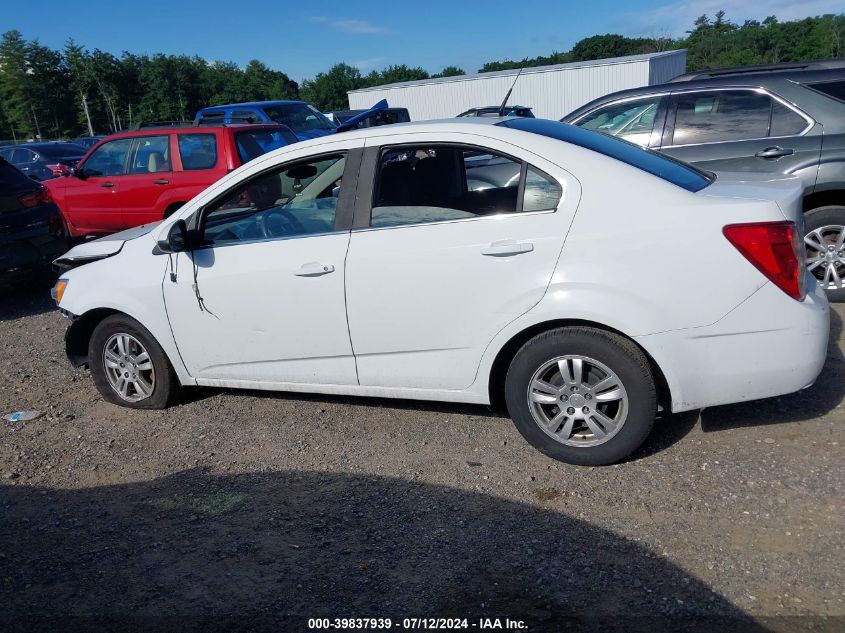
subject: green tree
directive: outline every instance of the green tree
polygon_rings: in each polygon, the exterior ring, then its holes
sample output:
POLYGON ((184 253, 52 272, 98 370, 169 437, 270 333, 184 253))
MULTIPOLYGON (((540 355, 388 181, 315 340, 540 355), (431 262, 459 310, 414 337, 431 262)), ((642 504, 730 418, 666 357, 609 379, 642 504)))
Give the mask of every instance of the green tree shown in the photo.
POLYGON ((16 30, 5 32, 0 39, 0 98, 9 130, 15 138, 22 136, 35 136, 36 130, 32 113, 30 94, 29 68, 27 58, 27 45, 20 32, 16 30))
POLYGON ((432 75, 433 78, 442 77, 460 76, 466 74, 462 68, 455 66, 447 66, 439 73, 432 75))
POLYGON ((258 60, 251 60, 244 71, 241 95, 242 99, 248 101, 276 100, 299 99, 299 85, 293 81, 283 72, 272 70, 258 60))
POLYGON ((345 63, 337 63, 327 72, 318 73, 313 80, 304 81, 300 91, 303 99, 312 103, 323 111, 342 110, 348 108, 348 101, 347 92, 362 87, 364 84, 360 71, 356 68, 345 63))
POLYGON ((391 65, 381 71, 373 71, 366 76, 364 85, 371 86, 410 81, 428 79, 429 75, 425 70, 420 67, 410 67, 403 64, 401 65, 391 65))

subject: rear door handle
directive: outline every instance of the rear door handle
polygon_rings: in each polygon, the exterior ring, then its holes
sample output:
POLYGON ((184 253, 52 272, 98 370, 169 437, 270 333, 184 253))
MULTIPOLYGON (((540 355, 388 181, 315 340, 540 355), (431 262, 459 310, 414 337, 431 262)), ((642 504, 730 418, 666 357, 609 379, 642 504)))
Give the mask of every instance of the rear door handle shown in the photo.
POLYGON ((532 242, 517 242, 513 240, 502 240, 491 243, 488 247, 481 250, 481 253, 486 256, 500 257, 514 255, 531 252, 535 248, 532 242))
POLYGON ((785 156, 794 154, 794 149, 788 148, 782 148, 777 146, 773 146, 760 151, 755 154, 756 157, 763 158, 777 158, 785 156))
POLYGON ((104 182, 99 186, 106 188, 111 188, 115 186, 116 185, 112 182, 104 182))
POLYGON ((334 272, 335 268, 332 264, 322 264, 318 262, 310 262, 305 264, 304 264, 294 273, 296 276, 313 277, 324 275, 334 272))
POLYGON ((154 180, 153 184, 160 185, 165 185, 169 184, 169 180, 164 179, 154 180))

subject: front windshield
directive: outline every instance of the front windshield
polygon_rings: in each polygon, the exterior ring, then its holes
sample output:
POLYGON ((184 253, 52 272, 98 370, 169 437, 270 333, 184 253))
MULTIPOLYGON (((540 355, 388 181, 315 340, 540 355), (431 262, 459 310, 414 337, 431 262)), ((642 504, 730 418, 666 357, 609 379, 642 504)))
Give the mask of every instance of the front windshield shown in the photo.
POLYGON ((314 130, 334 130, 336 126, 321 112, 311 105, 304 103, 291 103, 279 105, 264 107, 264 111, 269 118, 275 122, 287 125, 296 132, 302 132, 314 130))

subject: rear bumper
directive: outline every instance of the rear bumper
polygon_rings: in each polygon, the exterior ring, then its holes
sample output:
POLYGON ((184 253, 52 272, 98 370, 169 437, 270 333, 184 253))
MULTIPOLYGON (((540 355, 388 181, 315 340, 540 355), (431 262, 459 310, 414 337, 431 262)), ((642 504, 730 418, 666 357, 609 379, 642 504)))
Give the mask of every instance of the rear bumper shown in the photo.
POLYGON ((50 262, 68 249, 68 241, 63 229, 58 209, 52 205, 5 214, 1 219, 0 226, 0 274, 5 282, 28 275, 35 271, 50 269, 50 262))
POLYGON ((829 306, 823 291, 811 280, 808 295, 803 302, 794 301, 769 282, 718 322, 710 326, 667 332, 635 338, 652 356, 665 374, 671 393, 671 405, 674 412, 777 396, 794 392, 811 385, 820 373, 826 359, 829 331, 829 306))

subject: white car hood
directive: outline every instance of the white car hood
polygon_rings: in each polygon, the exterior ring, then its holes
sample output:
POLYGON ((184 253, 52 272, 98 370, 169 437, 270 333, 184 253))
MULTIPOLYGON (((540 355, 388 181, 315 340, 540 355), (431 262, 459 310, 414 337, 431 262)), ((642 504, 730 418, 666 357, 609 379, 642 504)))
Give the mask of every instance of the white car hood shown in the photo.
POLYGON ((136 227, 94 240, 87 241, 77 245, 53 262, 55 266, 61 269, 68 269, 115 255, 120 252, 126 242, 148 234, 161 222, 155 222, 136 227))

